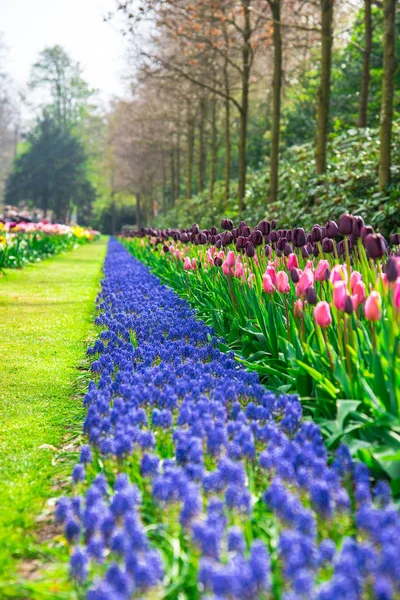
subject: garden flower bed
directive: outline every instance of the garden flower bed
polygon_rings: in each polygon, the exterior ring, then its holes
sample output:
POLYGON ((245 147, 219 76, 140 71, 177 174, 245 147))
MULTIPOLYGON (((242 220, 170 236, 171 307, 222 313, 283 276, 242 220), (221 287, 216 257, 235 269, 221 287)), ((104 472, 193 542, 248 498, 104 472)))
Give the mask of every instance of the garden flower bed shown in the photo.
POLYGON ((270 389, 299 394, 307 415, 320 424, 328 448, 336 448, 341 440, 347 444, 352 455, 366 462, 375 476, 388 478, 396 496, 400 492, 400 236, 395 234, 387 241, 358 217, 343 215, 337 224, 331 220, 324 228, 316 224, 308 234, 301 228, 278 230, 274 221, 262 221, 252 230, 243 221, 236 229, 230 220, 222 220, 223 231, 219 233, 216 228, 200 231, 197 225, 185 230, 143 230, 123 240, 127 247, 196 308, 200 317, 226 339, 226 345, 248 369, 255 370, 270 389))
POLYGON ((334 600, 364 598, 389 599, 399 594, 400 515, 390 499, 390 486, 384 481, 373 486, 366 465, 353 462, 346 446, 340 446, 330 465, 319 426, 302 418, 302 406, 296 394, 274 394, 261 385, 258 374, 247 371, 234 360, 233 353, 221 353, 213 330, 197 319, 188 304, 165 286, 117 242, 111 239, 104 269, 105 275, 98 301, 100 336, 88 353, 93 356, 92 370, 95 376, 84 399, 87 410, 84 429, 90 443, 82 448, 79 462, 73 470, 76 496, 59 500, 56 515, 71 546, 71 574, 89 600, 145 598, 193 598, 266 599, 270 598, 334 600))
POLYGON ((86 243, 98 237, 99 232, 81 227, 77 225, 71 226, 56 224, 51 224, 44 221, 38 223, 10 222, 4 223, 0 221, 0 268, 20 268, 30 262, 36 262, 45 258, 73 248, 78 244, 86 243))

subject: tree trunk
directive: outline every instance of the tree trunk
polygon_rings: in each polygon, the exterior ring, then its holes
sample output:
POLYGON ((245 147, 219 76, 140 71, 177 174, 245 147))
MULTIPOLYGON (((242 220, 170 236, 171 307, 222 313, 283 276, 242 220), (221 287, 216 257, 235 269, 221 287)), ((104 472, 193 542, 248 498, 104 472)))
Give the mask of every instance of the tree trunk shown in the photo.
POLYGON ((228 64, 225 60, 224 71, 224 81, 226 98, 225 101, 225 195, 224 193, 225 201, 225 208, 227 208, 229 202, 230 190, 230 175, 231 157, 230 120, 230 101, 229 99, 230 91, 228 69, 228 64))
POLYGON ((329 116, 330 89, 332 51, 332 34, 333 12, 333 0, 320 0, 321 14, 321 63, 320 86, 318 91, 316 151, 316 170, 317 174, 321 174, 325 173, 327 164, 327 147, 329 116))
POLYGON ((383 64, 382 87, 382 98, 380 118, 380 152, 379 175, 379 189, 383 192, 390 182, 391 152, 393 109, 394 77, 396 66, 395 46, 396 42, 395 27, 396 0, 384 0, 383 6, 384 12, 384 49, 383 64))
POLYGON ((136 198, 136 221, 137 229, 139 230, 142 226, 141 207, 141 193, 137 191, 136 198))
POLYGON ((200 103, 199 118, 199 145, 198 168, 198 192, 203 192, 205 185, 205 170, 206 160, 205 137, 205 132, 206 108, 206 100, 203 98, 201 98, 200 103))
POLYGON ((193 160, 194 138, 194 122, 193 118, 189 115, 187 122, 187 137, 186 166, 186 198, 190 199, 192 195, 192 187, 193 165, 193 160))
POLYGON ((365 40, 364 45, 362 75, 361 80, 360 102, 359 106, 358 127, 367 127, 367 121, 368 99, 370 76, 370 60, 372 48, 372 27, 371 0, 364 0, 364 8, 365 12, 364 17, 364 32, 365 40))
POLYGON ((115 196, 115 192, 112 192, 111 197, 111 231, 113 236, 115 236, 117 232, 116 221, 116 207, 115 196))
POLYGON ((165 159, 165 155, 163 151, 162 158, 162 197, 163 213, 164 217, 166 216, 167 212, 167 207, 166 186, 166 172, 165 159))
POLYGON ((270 172, 270 193, 269 198, 270 202, 276 202, 278 197, 279 175, 279 157, 280 135, 281 103, 282 75, 282 40, 280 20, 280 0, 275 0, 270 2, 273 20, 274 65, 272 99, 272 118, 271 141, 270 172))
POLYGON ((248 113, 249 91, 250 63, 250 49, 251 31, 250 10, 251 0, 242 0, 241 4, 243 9, 244 22, 243 35, 242 62, 242 92, 240 116, 239 153, 239 184, 238 188, 239 202, 239 214, 241 214, 245 208, 246 170, 247 172, 247 135, 248 113))
POLYGON ((178 129, 177 138, 176 159, 176 195, 177 199, 180 195, 181 191, 181 155, 180 134, 180 129, 178 129))
POLYGON ((217 146, 217 101, 214 93, 212 100, 211 130, 211 150, 210 173, 210 181, 209 183, 210 199, 212 202, 216 177, 217 146))
POLYGON ((171 150, 170 155, 170 170, 171 168, 170 175, 171 184, 170 191, 170 204, 171 208, 173 208, 175 204, 176 197, 175 178, 176 178, 175 171, 175 159, 174 150, 171 150))

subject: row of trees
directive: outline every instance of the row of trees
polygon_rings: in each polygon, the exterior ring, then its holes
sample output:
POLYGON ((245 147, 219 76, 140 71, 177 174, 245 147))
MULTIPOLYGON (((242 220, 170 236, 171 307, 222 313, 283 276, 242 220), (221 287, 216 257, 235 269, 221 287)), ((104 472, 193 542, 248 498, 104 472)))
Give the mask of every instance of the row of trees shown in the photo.
POLYGON ((13 90, 12 82, 6 67, 6 58, 7 54, 5 46, 0 36, 0 200, 4 192, 4 187, 6 179, 15 151, 16 138, 18 121, 16 117, 16 108, 15 95, 12 90, 13 90))
POLYGON ((93 204, 96 198, 96 190, 89 176, 88 168, 90 161, 87 139, 85 139, 85 128, 91 114, 88 101, 92 93, 82 78, 79 64, 71 59, 62 47, 56 46, 44 49, 32 69, 29 88, 35 98, 37 116, 23 143, 21 151, 14 161, 13 168, 7 180, 5 199, 6 203, 16 205, 25 204, 42 210, 45 218, 51 210, 52 217, 59 222, 69 222, 73 215, 83 224, 89 224, 93 204))
POLYGON ((256 167, 267 154, 269 158, 269 201, 275 201, 279 191, 279 160, 282 148, 293 143, 302 143, 315 136, 315 171, 323 178, 328 164, 327 149, 332 120, 344 120, 346 125, 364 127, 380 112, 380 148, 379 185, 382 190, 390 184, 391 142, 396 62, 396 0, 366 0, 358 5, 341 0, 206 0, 118 0, 118 11, 125 19, 125 34, 132 35, 132 54, 140 68, 136 71, 132 101, 116 103, 110 123, 114 162, 116 188, 127 186, 138 195, 138 222, 151 218, 154 211, 161 209, 166 212, 183 192, 188 199, 196 192, 203 192, 208 185, 210 196, 214 194, 217 179, 223 178, 225 205, 235 196, 241 213, 246 203, 246 177, 248 166, 256 167), (239 189, 232 189, 231 178, 237 174, 239 189))

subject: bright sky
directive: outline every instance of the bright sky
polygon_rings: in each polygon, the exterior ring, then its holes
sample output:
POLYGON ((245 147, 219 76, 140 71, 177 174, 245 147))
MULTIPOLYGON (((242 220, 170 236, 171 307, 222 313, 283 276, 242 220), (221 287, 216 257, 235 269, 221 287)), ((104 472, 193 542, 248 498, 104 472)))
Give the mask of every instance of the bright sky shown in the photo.
POLYGON ((0 0, 0 32, 8 49, 7 69, 19 86, 25 85, 29 77, 31 67, 42 49, 58 44, 64 47, 73 59, 79 61, 83 70, 83 76, 92 88, 99 89, 103 100, 108 100, 114 95, 123 95, 124 85, 120 80, 124 67, 124 40, 116 24, 103 22, 104 15, 115 8, 115 0, 0 0))

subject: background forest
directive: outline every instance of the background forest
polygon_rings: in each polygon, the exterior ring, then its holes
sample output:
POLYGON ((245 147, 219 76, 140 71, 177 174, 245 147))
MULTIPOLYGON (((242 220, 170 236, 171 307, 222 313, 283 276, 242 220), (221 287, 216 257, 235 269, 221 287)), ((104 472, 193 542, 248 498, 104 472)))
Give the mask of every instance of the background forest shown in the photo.
POLYGON ((3 203, 34 208, 58 221, 77 220, 110 233, 126 225, 189 226, 195 221, 208 228, 220 217, 245 218, 254 223, 267 215, 278 219, 280 226, 307 225, 336 217, 345 211, 355 211, 384 232, 392 230, 399 207, 400 181, 400 74, 396 61, 399 49, 400 14, 396 1, 292 0, 204 0, 193 2, 186 0, 116 1, 115 11, 106 18, 124 34, 127 48, 126 73, 131 93, 104 110, 86 83, 78 63, 59 46, 44 49, 33 66, 25 102, 31 103, 33 117, 23 132, 18 122, 18 101, 7 73, 7 54, 0 53, 0 169, 3 203))

